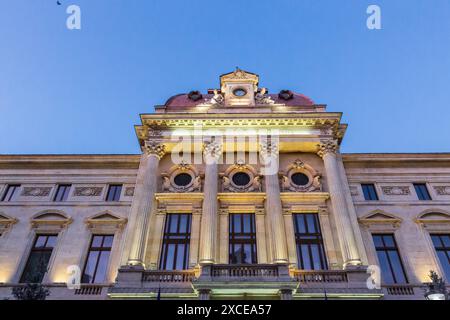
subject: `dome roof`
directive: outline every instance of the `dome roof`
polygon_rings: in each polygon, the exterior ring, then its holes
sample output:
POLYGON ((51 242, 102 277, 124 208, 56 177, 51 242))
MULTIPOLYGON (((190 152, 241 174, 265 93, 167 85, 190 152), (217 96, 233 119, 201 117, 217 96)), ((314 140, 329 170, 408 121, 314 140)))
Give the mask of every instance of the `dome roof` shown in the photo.
MULTIPOLYGON (((189 98, 189 94, 179 94, 171 97, 166 101, 164 105, 170 109, 184 109, 194 107, 201 104, 208 102, 213 96, 213 94, 203 94, 195 100, 190 97, 189 98)), ((290 96, 285 98, 280 94, 268 94, 276 104, 283 104, 287 106, 314 106, 314 101, 308 97, 300 93, 290 92, 291 94, 290 96)))

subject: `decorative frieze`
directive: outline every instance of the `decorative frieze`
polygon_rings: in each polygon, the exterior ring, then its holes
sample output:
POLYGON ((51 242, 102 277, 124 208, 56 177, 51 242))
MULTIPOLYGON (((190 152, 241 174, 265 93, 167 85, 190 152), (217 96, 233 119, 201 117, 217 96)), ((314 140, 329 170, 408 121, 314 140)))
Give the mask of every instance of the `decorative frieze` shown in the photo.
POLYGON ((135 187, 126 187, 125 190, 125 196, 130 197, 134 196, 135 187))
POLYGON ((89 197, 100 196, 103 190, 103 187, 75 187, 74 196, 79 197, 89 197))
POLYGON ((358 187, 356 186, 349 186, 350 192, 352 197, 353 196, 358 196, 359 194, 358 187))
POLYGON ((24 188, 21 195, 23 196, 38 197, 44 197, 49 195, 52 188, 53 187, 24 187, 24 188))
POLYGON ((408 195, 410 194, 410 190, 409 186, 382 186, 381 188, 384 194, 387 195, 394 195, 392 196, 399 195, 408 195))
POLYGON ((435 186, 433 187, 438 195, 450 195, 450 186, 435 186))

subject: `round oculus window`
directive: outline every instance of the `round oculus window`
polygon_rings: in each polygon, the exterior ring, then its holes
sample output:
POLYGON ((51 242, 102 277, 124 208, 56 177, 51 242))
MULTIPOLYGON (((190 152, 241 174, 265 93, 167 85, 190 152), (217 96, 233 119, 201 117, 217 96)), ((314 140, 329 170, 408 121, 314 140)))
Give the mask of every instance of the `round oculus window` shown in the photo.
POLYGON ((241 88, 236 88, 238 89, 233 90, 233 95, 234 95, 238 97, 242 97, 246 95, 247 93, 247 91, 241 88))
POLYGON ((248 185, 250 181, 250 177, 247 173, 243 172, 237 172, 232 176, 232 180, 235 185, 240 186, 244 186, 248 185))
POLYGON ((192 180, 192 176, 186 173, 181 173, 177 175, 176 175, 174 179, 174 182, 176 185, 184 187, 189 185, 190 184, 192 180))
POLYGON ((309 177, 306 175, 302 173, 295 173, 291 175, 291 181, 295 184, 299 186, 304 186, 308 184, 309 182, 309 177))

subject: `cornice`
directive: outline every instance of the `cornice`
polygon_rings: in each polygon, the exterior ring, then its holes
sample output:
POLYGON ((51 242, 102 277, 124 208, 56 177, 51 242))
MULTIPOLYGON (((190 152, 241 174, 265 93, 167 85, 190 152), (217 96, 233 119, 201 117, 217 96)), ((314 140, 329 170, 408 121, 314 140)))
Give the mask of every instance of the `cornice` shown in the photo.
POLYGON ((0 155, 0 169, 41 169, 48 168, 52 169, 57 168, 65 168, 70 167, 71 169, 86 168, 113 168, 136 169, 139 167, 140 155, 88 155, 77 155, 0 155))

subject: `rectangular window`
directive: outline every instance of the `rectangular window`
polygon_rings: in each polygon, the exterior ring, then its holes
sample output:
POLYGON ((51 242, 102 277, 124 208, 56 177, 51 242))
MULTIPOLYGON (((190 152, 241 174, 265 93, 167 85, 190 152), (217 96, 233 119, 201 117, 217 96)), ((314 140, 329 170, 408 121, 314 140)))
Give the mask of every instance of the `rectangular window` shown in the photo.
POLYGON ((378 200, 378 198, 374 184, 361 184, 365 200, 378 200))
POLYGON ((72 185, 58 185, 56 193, 54 199, 55 202, 63 202, 67 200, 71 186, 72 185))
POLYGON ((293 214, 298 263, 298 268, 305 270, 322 270, 327 269, 327 265, 323 242, 318 215, 314 213, 302 213, 300 214, 293 214))
POLYGON ((432 200, 430 195, 427 189, 426 184, 414 183, 416 184, 413 184, 419 200, 432 200))
POLYGON ((18 190, 19 190, 20 186, 21 185, 8 185, 4 194, 2 198, 2 201, 7 202, 15 200, 13 199, 18 190))
POLYGON ((25 267, 20 280, 20 283, 41 283, 45 274, 47 271, 48 266, 53 249, 56 244, 57 235, 37 235, 32 248, 25 267))
POLYGON ((189 268, 189 252, 190 246, 191 224, 191 214, 166 214, 165 229, 163 239, 163 243, 159 268, 162 270, 183 270, 189 268))
POLYGON ((105 281, 106 277, 109 259, 113 242, 114 235, 93 235, 87 257, 87 260, 84 269, 81 281, 83 283, 102 283, 105 281))
POLYGON ((450 234, 432 234, 431 236, 433 244, 435 248, 436 252, 441 264, 443 270, 446 276, 447 280, 447 282, 450 282, 450 234))
POLYGON ((106 199, 107 202, 116 202, 120 200, 121 191, 122 189, 122 185, 110 185, 108 191, 106 199))
POLYGON ((408 283, 401 259, 399 253, 395 239, 393 234, 373 234, 373 239, 378 258, 380 265, 382 279, 385 284, 403 284, 408 283))
POLYGON ((229 214, 229 264, 253 264, 257 263, 256 233, 255 220, 254 214, 229 214))

